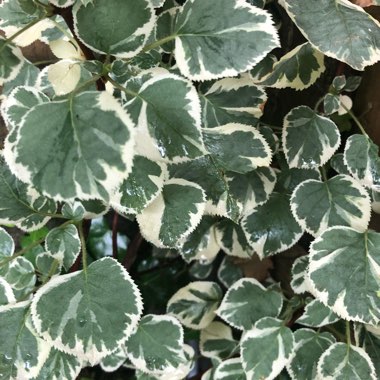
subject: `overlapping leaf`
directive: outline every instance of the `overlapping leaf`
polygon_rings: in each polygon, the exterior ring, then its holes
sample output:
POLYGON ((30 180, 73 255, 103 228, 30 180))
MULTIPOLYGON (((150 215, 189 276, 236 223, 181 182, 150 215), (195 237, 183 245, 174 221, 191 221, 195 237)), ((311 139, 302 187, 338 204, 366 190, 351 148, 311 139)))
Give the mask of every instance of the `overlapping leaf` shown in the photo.
POLYGON ((7 44, 3 38, 0 38, 0 85, 2 85, 6 82, 10 81, 16 78, 16 77, 20 72, 24 63, 24 59, 20 49, 17 47, 10 44, 7 44))
POLYGON ((310 327, 320 327, 337 322, 339 318, 331 309, 323 304, 319 300, 314 300, 307 304, 304 311, 303 315, 297 319, 297 323, 310 327))
POLYGON ((291 282, 290 284, 293 291, 297 294, 301 294, 307 292, 309 288, 307 281, 307 270, 309 262, 308 256, 305 255, 300 257, 295 260, 291 270, 292 276, 291 282))
POLYGON ((245 372, 244 372, 241 359, 239 358, 233 358, 224 361, 218 365, 215 371, 214 376, 214 380, 245 380, 246 378, 245 372))

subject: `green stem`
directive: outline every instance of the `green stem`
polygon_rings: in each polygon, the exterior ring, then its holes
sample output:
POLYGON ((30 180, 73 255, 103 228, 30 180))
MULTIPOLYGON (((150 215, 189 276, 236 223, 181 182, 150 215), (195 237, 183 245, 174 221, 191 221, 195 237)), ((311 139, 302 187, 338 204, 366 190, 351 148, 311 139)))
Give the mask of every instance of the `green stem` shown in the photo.
POLYGON ((368 136, 366 132, 364 127, 359 120, 351 110, 347 108, 344 104, 341 103, 341 107, 347 112, 354 121, 355 123, 358 127, 363 135, 368 136))
POLYGON ((346 339, 347 345, 351 345, 351 335, 350 322, 348 321, 346 321, 346 339))
POLYGON ((323 97, 319 99, 314 108, 315 113, 316 112, 320 112, 318 110, 320 106, 323 102, 324 101, 324 97, 323 97))
POLYGON ((89 80, 83 83, 73 91, 71 92, 70 96, 71 100, 75 94, 76 94, 87 87, 93 83, 97 82, 101 77, 101 75, 96 75, 89 80))
POLYGON ((33 62, 32 62, 34 66, 46 65, 56 63, 59 61, 56 59, 52 60, 44 60, 33 62))
POLYGON ((69 40, 77 49, 79 51, 81 50, 79 45, 73 36, 66 30, 57 22, 55 20, 51 20, 54 24, 57 29, 61 31, 60 32, 66 36, 69 40))
POLYGON ((83 228, 83 221, 80 221, 77 225, 79 233, 80 240, 81 242, 82 254, 82 258, 83 272, 84 272, 86 279, 87 277, 87 252, 86 241, 83 228))
POLYGON ((322 177, 323 181, 326 182, 327 182, 328 179, 327 176, 325 168, 322 166, 320 169, 320 170, 322 177))
POLYGON ((323 326, 323 329, 330 331, 331 333, 341 341, 343 342, 347 340, 346 339, 345 335, 342 334, 336 330, 336 329, 329 325, 325 325, 327 326, 323 326))
POLYGON ((135 97, 139 97, 139 94, 126 88, 118 83, 119 82, 114 81, 111 77, 107 76, 106 78, 114 87, 127 94, 128 95, 135 97))
POLYGON ((148 51, 156 48, 162 45, 175 39, 178 36, 172 35, 171 35, 156 41, 150 44, 145 46, 141 52, 142 53, 144 53, 148 51))

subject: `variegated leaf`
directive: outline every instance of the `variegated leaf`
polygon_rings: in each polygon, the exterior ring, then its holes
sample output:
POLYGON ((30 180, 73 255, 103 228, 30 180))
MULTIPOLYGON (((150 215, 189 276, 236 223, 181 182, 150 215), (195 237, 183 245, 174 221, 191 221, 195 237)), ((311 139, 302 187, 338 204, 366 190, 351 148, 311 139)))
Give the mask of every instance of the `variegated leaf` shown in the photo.
POLYGON ((218 269, 217 273, 218 279, 227 289, 231 287, 237 281, 244 277, 244 274, 242 268, 235 264, 233 258, 229 256, 225 256, 222 261, 218 269))
POLYGON ((332 324, 336 322, 340 319, 339 316, 334 313, 330 308, 326 306, 318 300, 314 300, 307 304, 304 311, 303 315, 297 319, 297 323, 305 326, 312 327, 321 327, 327 325, 332 324))
POLYGON ((5 83, 15 79, 20 72, 24 63, 24 59, 21 50, 17 47, 6 43, 4 39, 0 37, 0 87, 5 83))
POLYGON ((333 156, 332 157, 329 162, 330 165, 338 174, 351 175, 344 161, 344 154, 342 153, 338 153, 333 156))
POLYGON ((293 291, 297 294, 301 294, 309 291, 309 285, 307 281, 307 270, 309 262, 308 256, 306 255, 296 259, 292 267, 292 279, 290 284, 293 291))
POLYGON ((0 227, 0 263, 2 263, 5 261, 9 260, 9 258, 13 255, 15 248, 15 244, 12 237, 11 236, 6 230, 0 227))
POLYGON ((224 361, 218 365, 218 366, 215 370, 214 376, 214 380, 246 380, 246 376, 243 367, 242 362, 240 358, 233 358, 224 361))
POLYGON ((79 64, 75 60, 68 59, 62 60, 49 66, 48 71, 48 78, 53 88, 56 95, 59 96, 65 95, 73 91, 77 86, 80 80, 81 76, 81 68, 79 64))
POLYGON ((15 298, 13 290, 11 286, 4 278, 0 277, 0 306, 16 303, 16 298, 15 298))

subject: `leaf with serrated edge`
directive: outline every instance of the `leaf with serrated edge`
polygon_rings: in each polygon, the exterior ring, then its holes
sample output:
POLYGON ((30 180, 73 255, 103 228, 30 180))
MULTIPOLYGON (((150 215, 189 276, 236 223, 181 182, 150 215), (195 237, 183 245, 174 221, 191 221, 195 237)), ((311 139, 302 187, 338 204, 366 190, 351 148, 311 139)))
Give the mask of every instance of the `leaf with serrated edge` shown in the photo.
POLYGON ((233 358, 224 361, 218 365, 215 371, 214 376, 214 380, 246 380, 246 376, 243 368, 241 358, 233 358))
POLYGON ((241 343, 241 354, 243 366, 248 380, 262 380, 260 379, 273 380, 278 375, 291 359, 294 348, 294 337, 292 331, 284 325, 283 321, 273 318, 266 317, 259 320, 252 329, 247 332, 243 337, 241 343))
POLYGON ((340 144, 340 134, 338 128, 333 121, 328 118, 319 115, 307 106, 299 106, 291 110, 285 117, 282 138, 284 152, 290 168, 315 168, 324 165, 332 156, 338 148, 340 144))
POLYGON ((239 343, 233 338, 232 331, 231 327, 221 322, 216 322, 214 321, 204 329, 201 330, 200 335, 200 351, 202 355, 206 357, 215 359, 219 361, 224 360, 230 357, 235 351, 239 343))
POLYGON ((218 307, 222 297, 222 292, 218 284, 214 282, 204 281, 196 281, 198 282, 193 282, 178 290, 169 300, 167 306, 167 312, 179 319, 181 323, 185 326, 196 330, 200 330, 208 326, 216 316, 215 311, 218 307))
POLYGON ((340 319, 338 315, 336 315, 333 311, 318 300, 314 300, 307 304, 304 311, 303 315, 299 318, 298 318, 296 322, 302 325, 310 327, 321 327, 327 325, 332 324, 336 322, 340 319))
POLYGON ((336 341, 333 335, 327 332, 316 332, 310 329, 299 329, 294 333, 295 343, 295 349, 291 360, 286 367, 292 379, 293 380, 297 380, 314 379, 316 374, 316 369, 317 363, 321 355, 336 341))
POLYGON ((156 374, 169 374, 174 371, 180 364, 185 362, 185 357, 183 349, 183 328, 177 319, 171 316, 165 315, 154 315, 150 314, 143 317, 140 321, 136 330, 128 339, 126 346, 128 357, 136 368, 145 372, 156 374))
POLYGON ((316 298, 329 307, 343 319, 377 325, 380 321, 380 300, 378 293, 380 286, 380 234, 373 231, 360 232, 348 227, 331 227, 312 243, 310 250, 310 260, 308 270, 308 276, 310 280, 310 291, 316 298))
POLYGON ((272 289, 267 289, 255 279, 251 278, 244 278, 239 280, 230 287, 224 297, 220 306, 216 312, 219 317, 235 328, 242 330, 250 330, 257 321, 264 317, 277 317, 282 309, 283 302, 283 298, 280 293, 272 289))
POLYGON ((32 317, 34 325, 39 335, 59 349, 87 361, 93 365, 112 352, 129 337, 137 325, 142 312, 142 300, 138 289, 125 269, 117 262, 110 258, 104 258, 93 263, 85 271, 79 271, 69 274, 55 277, 36 292, 31 307, 32 317), (101 291, 99 294, 99 286, 101 286, 101 291), (118 309, 118 313, 113 312, 118 309))
POLYGON ((5 40, 0 37, 0 47, 2 50, 0 57, 0 86, 4 85, 4 83, 8 82, 16 78, 20 72, 25 61, 21 51, 18 47, 9 44, 5 46, 5 40))
POLYGON ((0 263, 5 259, 7 259, 13 255, 15 247, 15 244, 13 239, 9 233, 4 229, 0 227, 0 263))
POLYGON ((367 66, 372 65, 379 60, 380 52, 380 24, 360 7, 347 0, 322 0, 318 2, 318 6, 316 9, 314 0, 283 0, 282 4, 291 18, 296 24, 304 36, 318 49, 328 56, 344 62, 357 70, 363 70, 367 66))
POLYGON ((235 282, 244 277, 244 274, 242 268, 235 264, 234 263, 233 258, 229 256, 225 256, 222 261, 218 269, 217 273, 218 279, 227 289, 232 286, 235 282))
POLYGON ((15 297, 11 286, 4 278, 0 277, 0 306, 16 303, 16 299, 15 297))
POLYGON ((273 192, 267 202, 263 205, 259 206, 251 213, 243 218, 241 224, 245 233, 249 243, 261 259, 286 250, 293 246, 301 237, 303 233, 303 229, 299 225, 294 218, 291 212, 289 201, 289 195, 273 192))
POLYGON ((145 239, 159 247, 177 247, 181 245, 186 237, 195 229, 201 220, 205 206, 205 195, 203 189, 197 184, 181 179, 171 179, 166 182, 160 195, 146 208, 137 217, 141 232, 145 239))
POLYGON ((175 58, 181 73, 192 80, 206 80, 232 76, 250 69, 262 59, 270 51, 279 45, 279 40, 270 16, 268 12, 250 5, 243 0, 219 0, 217 9, 212 2, 200 0, 189 0, 182 8, 177 17, 174 27, 175 47, 175 58))
POLYGON ((320 358, 318 362, 316 380, 337 380, 356 379, 377 380, 375 369, 371 360, 367 353, 362 348, 351 345, 348 345, 344 343, 335 343, 326 350, 320 358))
POLYGON ((292 269, 292 277, 290 285, 295 294, 301 294, 309 291, 309 286, 307 276, 307 270, 309 262, 308 256, 306 255, 296 259, 293 264, 292 269))
POLYGON ((266 87, 279 88, 292 88, 298 90, 303 90, 313 85, 325 70, 324 59, 324 55, 314 48, 309 43, 305 43, 298 46, 282 57, 279 61, 274 64, 271 72, 257 80, 255 82, 266 87))
POLYGON ((81 41, 92 50, 98 53, 105 54, 109 54, 121 58, 130 58, 138 54, 143 48, 154 27, 156 18, 153 7, 150 0, 135 0, 132 2, 127 2, 123 0, 93 0, 85 6, 80 1, 75 4, 73 10, 74 26, 76 34, 81 41), (127 14, 129 22, 124 22, 127 14))
POLYGON ((203 129, 203 136, 206 148, 215 162, 223 168, 227 170, 244 174, 257 168, 263 166, 265 167, 270 165, 272 158, 272 153, 268 144, 258 130, 251 126, 237 123, 230 123, 225 125, 213 128, 203 129))
POLYGON ((4 147, 4 157, 12 172, 23 182, 31 183, 43 194, 57 200, 73 200, 77 197, 84 200, 93 199, 101 199, 108 200, 109 195, 128 175, 132 167, 133 151, 133 125, 128 115, 116 99, 106 92, 84 92, 66 100, 61 100, 34 106, 27 114, 17 132, 15 138, 10 139, 9 134, 4 147), (42 139, 46 143, 41 146, 42 139))
POLYGON ((344 154, 342 153, 337 153, 330 159, 329 163, 332 168, 339 174, 351 175, 345 163, 344 162, 344 154))
POLYGON ((293 215, 302 228, 314 236, 318 236, 328 228, 337 225, 344 226, 348 226, 362 232, 367 229, 371 214, 371 205, 368 192, 356 181, 352 178, 346 175, 339 175, 329 179, 325 182, 313 180, 308 180, 301 183, 294 191, 291 200, 291 208, 293 215))

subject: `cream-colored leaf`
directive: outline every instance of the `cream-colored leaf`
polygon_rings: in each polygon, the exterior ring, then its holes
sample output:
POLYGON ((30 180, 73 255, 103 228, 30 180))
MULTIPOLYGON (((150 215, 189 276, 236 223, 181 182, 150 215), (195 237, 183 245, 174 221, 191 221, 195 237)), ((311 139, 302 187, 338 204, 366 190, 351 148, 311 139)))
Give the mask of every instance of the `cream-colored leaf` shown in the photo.
POLYGON ((79 65, 75 61, 69 60, 63 60, 50 66, 48 72, 48 78, 52 85, 56 95, 64 95, 69 93, 74 90, 78 83, 80 79, 81 69, 79 65))

